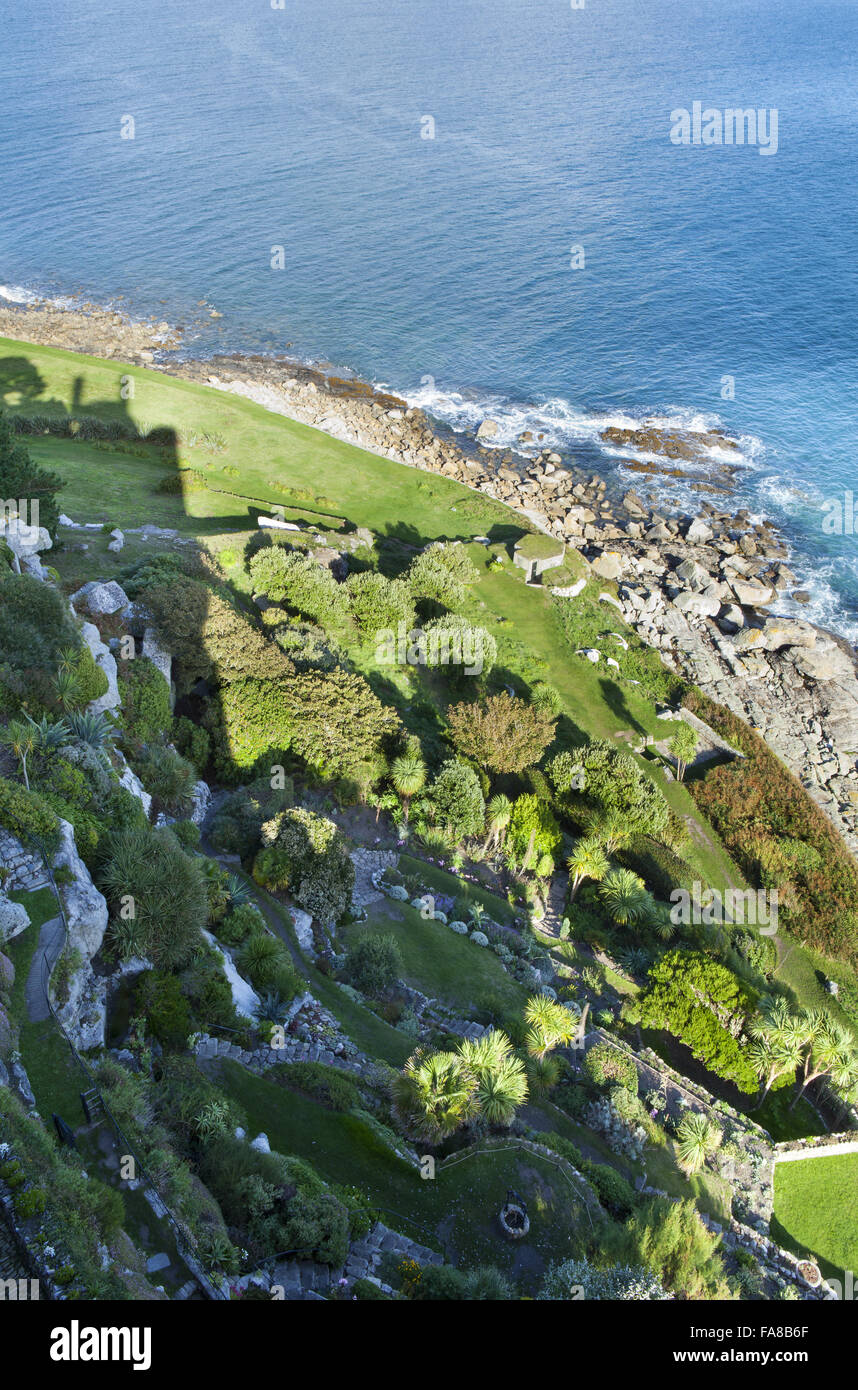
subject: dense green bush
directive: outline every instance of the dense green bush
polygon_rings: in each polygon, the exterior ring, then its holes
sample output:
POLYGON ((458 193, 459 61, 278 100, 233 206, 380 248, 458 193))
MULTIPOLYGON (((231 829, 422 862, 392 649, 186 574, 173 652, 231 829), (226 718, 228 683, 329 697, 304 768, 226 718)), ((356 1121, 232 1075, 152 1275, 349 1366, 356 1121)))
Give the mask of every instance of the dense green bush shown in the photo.
POLYGON ((125 927, 123 955, 147 955, 159 969, 170 970, 182 967, 202 945, 200 933, 208 918, 208 901, 205 883, 198 863, 185 853, 169 829, 152 830, 131 829, 114 832, 109 838, 105 860, 99 871, 99 883, 118 919, 125 927), (134 916, 126 916, 130 903, 134 916))
POLYGON ((300 551, 287 550, 283 545, 274 545, 258 551, 249 561, 249 570, 255 593, 263 595, 273 602, 281 604, 324 627, 341 622, 348 611, 348 599, 344 588, 337 583, 331 572, 300 551))
POLYGON ((171 724, 170 695, 169 687, 160 670, 147 657, 139 656, 133 660, 119 663, 118 681, 122 705, 122 717, 124 726, 131 738, 142 744, 155 742, 164 736, 171 724))
POLYGON ((206 729, 195 723, 186 716, 180 716, 173 721, 173 741, 180 754, 190 762, 196 769, 198 776, 203 776, 211 755, 211 739, 206 729))
POLYGON ((284 775, 273 787, 271 777, 262 777, 237 790, 223 802, 212 822, 210 836, 212 844, 219 852, 238 854, 244 860, 250 858, 260 845, 262 825, 294 804, 294 789, 292 779, 284 775))
POLYGON ((279 1083, 306 1095, 335 1111, 348 1112, 360 1104, 360 1092, 354 1080, 333 1067, 311 1062, 299 1062, 276 1068, 276 1078, 279 1083))
POLYGON ((704 953, 678 949, 666 953, 649 971, 649 986, 640 998, 640 1020, 643 1026, 667 1030, 688 1046, 696 1058, 717 1075, 732 1082, 743 1092, 753 1095, 759 1088, 759 1080, 737 1036, 756 1001, 755 994, 726 967, 704 953))
POLYGON ((50 849, 56 845, 59 832, 58 817, 45 800, 36 792, 29 792, 23 787, 4 778, 0 778, 0 825, 25 844, 35 841, 43 844, 50 849))
POLYGON ((451 759, 443 764, 428 793, 429 818, 432 823, 441 826, 456 842, 482 833, 485 823, 485 802, 479 778, 475 771, 460 759, 451 759))
POLYGON ((195 786, 198 779, 196 768, 173 749, 165 745, 151 744, 146 746, 136 759, 134 766, 146 789, 153 797, 157 810, 184 817, 193 808, 195 786))
POLYGON ((582 1173, 594 1187, 603 1206, 619 1220, 624 1220, 632 1213, 636 1205, 636 1195, 631 1183, 612 1167, 585 1159, 581 1165, 582 1173))
POLYGON ((606 1042, 599 1042, 586 1052, 582 1067, 583 1075, 599 1088, 620 1085, 636 1096, 638 1089, 638 1073, 633 1059, 606 1042))
POLYGON ((65 649, 78 650, 80 640, 67 604, 57 589, 27 574, 18 575, 0 568, 0 662, 22 670, 35 669, 50 673, 56 670, 61 652, 65 649))
POLYGON ((402 974, 403 965, 400 951, 394 935, 368 933, 361 936, 348 947, 342 974, 351 985, 373 998, 382 998, 392 987, 402 974))
POLYGON ((182 991, 180 982, 177 976, 160 971, 145 971, 139 976, 135 990, 135 1012, 145 1017, 147 1028, 156 1039, 167 1047, 184 1048, 193 1029, 190 1007, 182 991))
POLYGON ((362 632, 372 635, 381 629, 397 629, 401 622, 408 632, 413 626, 415 613, 409 588, 402 580, 390 579, 376 571, 366 571, 350 575, 345 585, 352 618, 362 632))
POLYGON ((53 539, 56 535, 59 519, 59 506, 56 495, 64 485, 64 479, 59 475, 41 468, 33 462, 26 447, 16 441, 11 423, 5 414, 0 413, 0 499, 26 499, 31 502, 39 501, 39 525, 46 528, 53 539))
POLYGON ((273 890, 290 891, 298 903, 325 925, 338 921, 350 907, 354 880, 354 868, 341 832, 333 822, 302 808, 292 808, 279 813, 262 827, 263 846, 254 862, 253 875, 257 882, 273 890))

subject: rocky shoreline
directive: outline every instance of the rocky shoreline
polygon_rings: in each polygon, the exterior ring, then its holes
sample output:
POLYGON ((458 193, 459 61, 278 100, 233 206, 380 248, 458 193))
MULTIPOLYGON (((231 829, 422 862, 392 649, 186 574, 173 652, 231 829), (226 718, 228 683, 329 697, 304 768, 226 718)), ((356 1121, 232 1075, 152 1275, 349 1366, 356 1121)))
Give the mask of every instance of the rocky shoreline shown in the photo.
MULTIPOLYGON (((114 359, 128 360, 250 399, 271 410, 403 464, 449 477, 509 505, 561 545, 576 548, 640 638, 659 650, 665 663, 752 725, 794 773, 858 856, 858 669, 855 652, 845 640, 810 623, 768 613, 787 595, 800 604, 803 597, 787 564, 788 547, 770 523, 753 523, 747 510, 729 512, 702 497, 696 516, 677 516, 660 506, 653 463, 639 466, 656 483, 653 491, 611 497, 605 479, 579 470, 558 452, 539 449, 540 437, 521 436, 522 453, 488 447, 498 425, 486 419, 471 440, 438 429, 422 411, 361 381, 286 360, 257 356, 223 355, 200 361, 178 359, 181 335, 164 323, 136 323, 87 305, 71 311, 44 304, 25 308, 0 308, 0 334, 114 359)), ((668 475, 680 464, 699 467, 713 446, 721 455, 715 490, 728 488, 735 442, 715 431, 705 436, 643 425, 638 430, 605 430, 605 443, 663 457, 668 475)))

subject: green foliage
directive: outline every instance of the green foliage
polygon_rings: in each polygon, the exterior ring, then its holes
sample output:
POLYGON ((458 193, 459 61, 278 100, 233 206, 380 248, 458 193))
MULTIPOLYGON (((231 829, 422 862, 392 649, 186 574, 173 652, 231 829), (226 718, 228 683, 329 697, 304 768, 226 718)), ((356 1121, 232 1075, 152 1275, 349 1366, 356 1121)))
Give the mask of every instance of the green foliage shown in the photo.
POLYGON ((332 1067, 312 1062, 300 1063, 279 1067, 276 1072, 276 1078, 280 1084, 299 1091, 335 1111, 345 1113, 359 1106, 361 1098, 359 1089, 353 1079, 332 1067))
POLYGON ((53 673, 57 667, 61 651, 68 648, 77 650, 80 640, 67 604, 57 589, 27 574, 15 574, 0 568, 0 663, 15 668, 53 673))
POLYGON ((263 822, 273 818, 279 812, 293 806, 294 790, 291 778, 282 776, 283 786, 272 786, 270 777, 260 778, 237 790, 224 802, 212 822, 210 837, 213 845, 219 852, 239 854, 243 860, 249 858, 259 846, 263 822))
POLYGON ((340 586, 330 572, 302 552, 289 550, 282 545, 272 545, 255 552, 249 563, 249 570, 255 593, 263 595, 271 601, 280 604, 323 627, 342 622, 347 613, 348 599, 345 589, 340 586))
POLYGON ((619 751, 605 740, 598 740, 573 753, 563 751, 548 764, 548 774, 564 812, 578 826, 587 826, 594 817, 614 816, 622 820, 625 836, 645 835, 661 839, 669 826, 669 808, 663 795, 630 754, 619 751))
POLYGON ((192 1022, 189 1004, 183 993, 177 976, 160 971, 145 971, 137 978, 135 1012, 146 1017, 147 1028, 156 1039, 167 1047, 184 1048, 192 1029, 192 1022))
POLYGON ((598 591, 588 588, 573 600, 560 598, 555 600, 555 610, 559 629, 565 642, 573 653, 584 647, 596 648, 610 653, 619 664, 619 676, 625 680, 638 680, 643 691, 650 699, 672 704, 681 697, 686 688, 684 682, 665 667, 657 651, 644 644, 632 630, 621 624, 625 647, 611 638, 605 630, 610 624, 605 605, 598 602, 598 591))
POLYGON ((447 713, 453 742, 461 753, 498 773, 520 772, 537 763, 553 738, 555 725, 553 715, 535 706, 504 692, 490 697, 478 704, 464 703, 452 707, 447 713))
POLYGON ((689 784, 689 790, 744 873, 760 887, 779 888, 779 910, 787 926, 794 921, 804 943, 823 953, 854 964, 858 961, 858 868, 831 822, 757 733, 726 709, 696 691, 684 700, 689 709, 703 718, 746 757, 715 768, 689 784))
POLYGON ((341 832, 333 822, 302 808, 292 808, 279 813, 262 827, 263 846, 254 863, 253 877, 265 887, 290 891, 298 903, 325 924, 338 921, 349 908, 354 884, 354 868, 341 832))
POLYGON ((382 998, 392 987, 401 975, 403 970, 402 957, 396 940, 392 935, 367 933, 361 936, 349 946, 342 972, 349 983, 371 997, 382 998))
POLYGON ((585 1159, 581 1165, 581 1171, 594 1188, 603 1206, 615 1217, 620 1220, 626 1219, 635 1209, 637 1198, 631 1183, 612 1167, 585 1159))
POLYGON ((205 771, 211 755, 211 739, 207 730, 184 715, 173 720, 173 742, 179 753, 193 765, 199 778, 205 771))
POLYGON ((34 841, 44 843, 49 849, 57 844, 59 830, 58 817, 44 799, 36 792, 29 792, 24 788, 4 778, 0 778, 0 825, 25 844, 29 844, 34 841))
POLYGON ((170 970, 185 965, 202 944, 200 934, 208 918, 208 902, 205 884, 199 865, 183 851, 175 837, 167 829, 155 830, 129 829, 110 835, 105 861, 99 873, 100 885, 117 915, 133 900, 133 923, 138 944, 135 951, 148 955, 159 969, 170 970))
POLYGON ((699 952, 678 949, 666 953, 649 971, 649 987, 640 999, 640 1018, 644 1026, 667 1030, 690 1048, 696 1058, 717 1075, 733 1082, 745 1093, 752 1094, 758 1090, 758 1078, 737 1036, 754 1004, 753 995, 732 972, 711 957, 699 952))
POLYGON ((457 842, 482 832, 485 822, 485 802, 478 775, 466 764, 457 758, 444 763, 433 783, 429 795, 429 817, 433 823, 439 825, 457 842))
POLYGON ((412 594, 417 598, 428 598, 451 610, 459 608, 465 602, 467 587, 478 581, 479 573, 462 546, 456 543, 446 544, 440 542, 431 544, 413 560, 405 577, 412 594))
POLYGON ((192 808, 194 800, 194 789, 198 779, 196 768, 173 749, 164 745, 152 744, 146 746, 135 761, 135 769, 148 792, 153 796, 158 809, 177 816, 186 816, 192 808))
POLYGON ((142 744, 156 741, 165 735, 171 725, 170 694, 169 687, 162 673, 148 657, 138 656, 134 660, 119 663, 118 681, 122 705, 122 715, 124 726, 131 738, 142 744))
POLYGON ((402 622, 408 632, 413 626, 415 614, 412 599, 407 584, 401 580, 388 578, 374 570, 351 574, 345 584, 352 618, 362 632, 373 635, 381 629, 397 629, 402 622))
POLYGON ((515 800, 505 840, 505 851, 509 862, 514 868, 535 871, 546 856, 553 862, 561 844, 561 832, 549 806, 532 793, 527 793, 515 800))
POLYGON ((41 468, 32 461, 26 447, 16 441, 10 422, 4 414, 0 413, 0 498, 7 499, 25 500, 28 504, 39 502, 39 525, 46 528, 53 539, 56 535, 59 519, 59 506, 56 495, 64 485, 64 481, 60 475, 41 468))
POLYGON ((606 1042, 599 1042, 586 1052, 582 1067, 583 1075, 596 1085, 603 1088, 618 1085, 637 1096, 638 1088, 638 1075, 634 1060, 606 1042))

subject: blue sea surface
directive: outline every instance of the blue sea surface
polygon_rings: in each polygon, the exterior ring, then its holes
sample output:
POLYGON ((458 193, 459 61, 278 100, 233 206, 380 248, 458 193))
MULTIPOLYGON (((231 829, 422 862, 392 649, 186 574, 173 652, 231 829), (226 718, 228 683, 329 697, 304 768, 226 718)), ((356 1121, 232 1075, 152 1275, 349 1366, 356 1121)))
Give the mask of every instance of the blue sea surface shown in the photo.
POLYGON ((530 427, 607 475, 622 464, 598 442, 605 424, 649 420, 722 429, 743 443, 736 501, 783 526, 793 545, 793 567, 814 598, 808 614, 858 640, 858 536, 824 533, 822 503, 858 486, 854 461, 858 407, 858 261, 855 229, 858 152, 858 3, 844 0, 590 0, 579 10, 567 0, 287 0, 141 0, 134 4, 68 0, 22 9, 0 0, 4 76, 0 89, 0 283, 13 298, 26 291, 84 295, 187 325, 189 351, 283 351, 348 369, 402 392, 457 428, 471 428, 489 413, 501 423, 500 445, 530 427), (758 146, 673 144, 670 114, 697 101, 710 108, 758 108, 778 113, 778 152, 764 156, 758 146), (285 268, 271 269, 272 247, 280 246, 285 268), (134 139, 120 137, 127 116, 134 119, 134 139))

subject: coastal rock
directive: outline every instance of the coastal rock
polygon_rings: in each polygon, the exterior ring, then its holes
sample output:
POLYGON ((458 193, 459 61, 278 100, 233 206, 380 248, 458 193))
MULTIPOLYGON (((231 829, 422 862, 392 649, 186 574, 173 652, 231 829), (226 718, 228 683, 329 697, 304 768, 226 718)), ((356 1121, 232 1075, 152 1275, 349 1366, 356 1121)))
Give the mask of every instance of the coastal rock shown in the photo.
POLYGON ((743 629, 745 622, 743 611, 738 604, 725 604, 717 619, 718 625, 723 632, 729 635, 736 633, 743 629))
POLYGON ((740 578, 736 576, 731 578, 730 583, 737 602, 743 606, 756 607, 766 606, 772 602, 775 596, 775 591, 772 587, 763 585, 753 580, 740 578))
POLYGON ((677 578, 681 580, 684 586, 693 591, 701 591, 708 587, 711 582, 711 577, 708 571, 695 560, 689 557, 680 564, 675 571, 677 578))
POLYGON ((110 615, 129 606, 129 599, 119 584, 114 581, 90 581, 72 595, 71 601, 76 611, 83 611, 95 615, 110 615))
POLYGON ((46 528, 39 526, 32 526, 19 517, 11 517, 7 519, 0 518, 0 537, 19 560, 36 556, 38 553, 52 548, 52 540, 46 528))
POLYGON ((0 943, 6 943, 24 931, 30 924, 30 918, 25 906, 11 901, 0 893, 0 943))
POLYGON ((592 563, 592 570, 600 578, 604 580, 617 580, 622 576, 627 566, 627 561, 624 555, 616 551, 603 551, 592 563))
POLYGON ((477 439, 485 439, 494 438, 498 433, 499 427, 497 422, 489 418, 482 421, 476 433, 477 439))
POLYGON ((827 647, 818 645, 812 650, 798 650, 788 653, 796 667, 801 673, 818 681, 825 682, 855 677, 855 666, 846 653, 833 642, 827 647))
POLYGON ((60 819, 60 846, 52 861, 54 869, 67 869, 72 881, 63 886, 62 893, 68 925, 69 946, 77 948, 88 961, 98 950, 102 943, 108 920, 108 909, 106 901, 93 883, 89 872, 78 853, 73 828, 67 821, 60 819))
POLYGON ((738 635, 734 644, 736 650, 740 652, 758 650, 774 652, 784 647, 798 647, 812 649, 816 642, 816 631, 808 623, 773 617, 765 620, 761 628, 747 628, 738 635))
POLYGON ((712 528, 699 517, 693 519, 688 526, 685 532, 685 540, 690 544, 694 544, 703 543, 712 539, 714 535, 712 528))
POLYGON ((695 592, 691 590, 682 590, 673 600, 674 604, 681 612, 688 613, 700 617, 713 617, 718 614, 721 607, 720 598, 701 592, 695 592))

